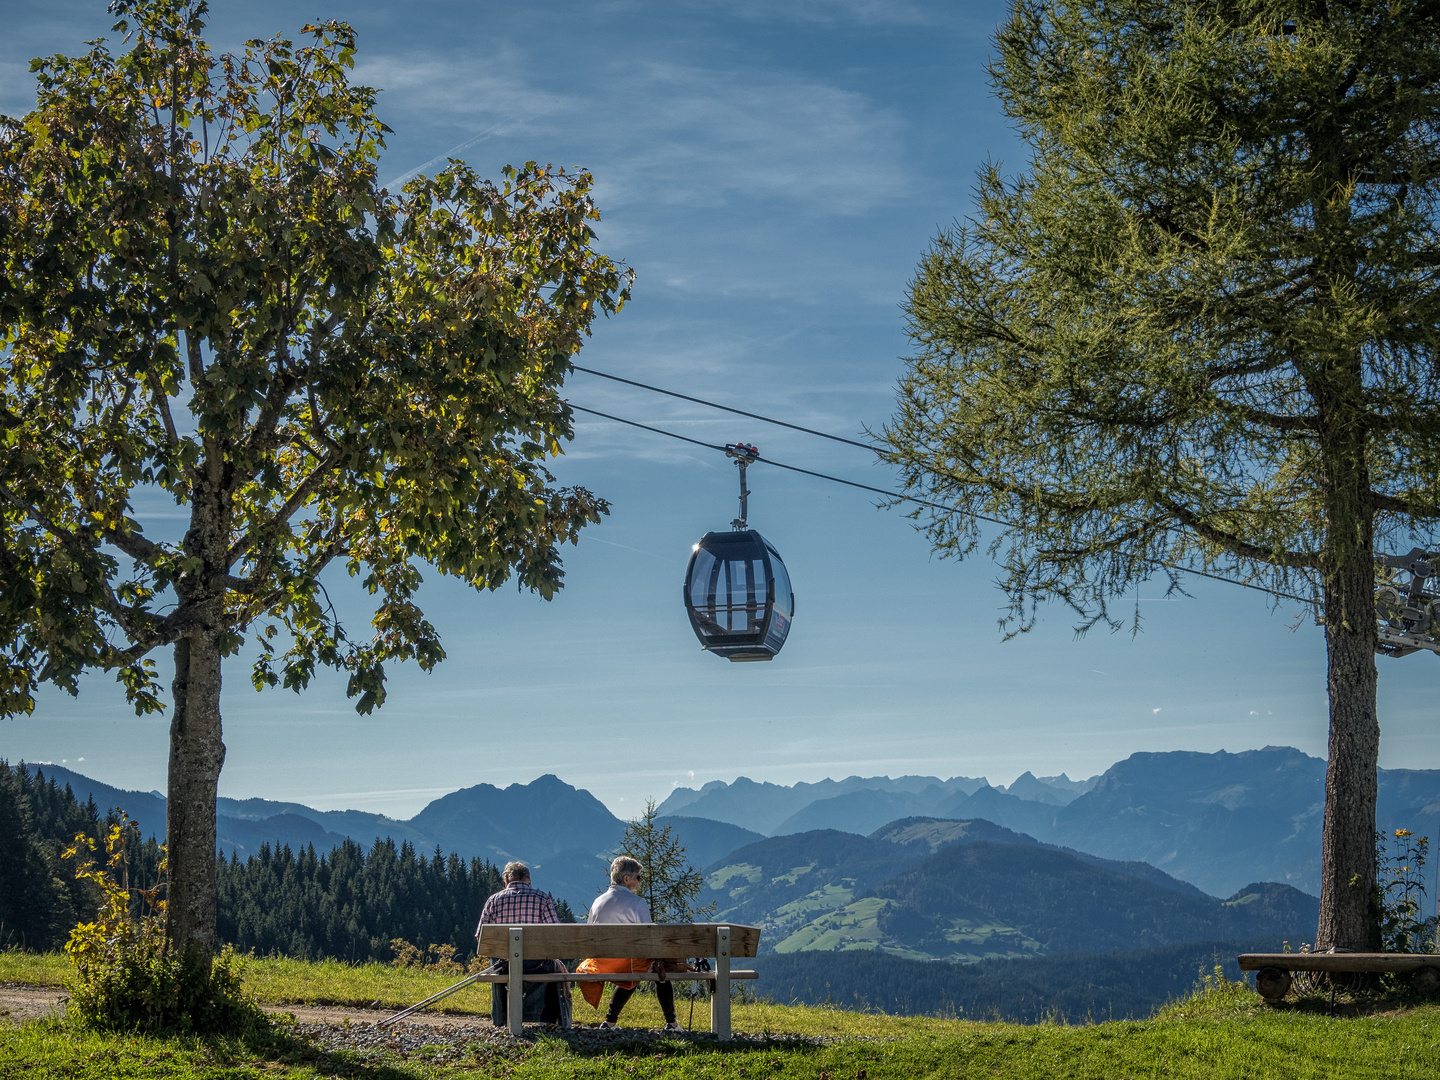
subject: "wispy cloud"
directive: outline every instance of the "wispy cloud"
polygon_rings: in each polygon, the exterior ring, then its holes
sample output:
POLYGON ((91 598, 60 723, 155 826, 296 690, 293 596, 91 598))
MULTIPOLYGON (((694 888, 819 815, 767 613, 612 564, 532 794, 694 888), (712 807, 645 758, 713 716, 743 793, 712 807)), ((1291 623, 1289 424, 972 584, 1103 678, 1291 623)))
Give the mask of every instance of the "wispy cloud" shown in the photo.
POLYGON ((584 93, 545 85, 545 65, 504 48, 487 57, 441 58, 431 55, 382 56, 357 69, 357 78, 385 88, 384 111, 471 131, 453 153, 482 138, 522 139, 534 157, 590 167, 597 175, 603 205, 617 209, 638 203, 689 208, 723 205, 732 198, 776 198, 821 213, 857 214, 904 197, 913 186, 899 135, 902 119, 859 92, 795 74, 653 62, 616 62, 584 93))

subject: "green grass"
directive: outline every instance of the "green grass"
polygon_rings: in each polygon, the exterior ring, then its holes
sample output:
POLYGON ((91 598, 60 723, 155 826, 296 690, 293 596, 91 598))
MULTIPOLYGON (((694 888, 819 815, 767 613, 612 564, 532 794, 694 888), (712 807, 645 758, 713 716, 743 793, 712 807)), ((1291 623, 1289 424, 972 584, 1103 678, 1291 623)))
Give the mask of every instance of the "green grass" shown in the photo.
POLYGON ((802 951, 828 952, 838 950, 880 951, 910 960, 1013 958, 1033 956, 1040 952, 1040 944, 1012 927, 1001 924, 976 924, 963 919, 954 919, 943 937, 955 948, 947 955, 906 946, 887 935, 878 925, 881 912, 895 901, 872 897, 851 901, 848 892, 841 897, 823 896, 817 892, 777 910, 777 915, 799 913, 801 918, 809 917, 810 921, 795 925, 794 921, 782 924, 780 932, 786 935, 775 947, 776 952, 784 954, 802 951))
MULTIPOLYGON (((1329 1016, 1327 999, 1309 999, 1274 1010, 1242 986, 1211 981, 1209 986, 1148 1020, 1083 1026, 979 1023, 940 1018, 906 1018, 761 1003, 736 1007, 736 1031, 770 1034, 770 1043, 724 1046, 675 1040, 582 1053, 551 1037, 517 1049, 483 1048, 457 1061, 437 1061, 422 1052, 407 1059, 320 1053, 279 1025, 273 1034, 247 1042, 109 1037, 74 1030, 57 1020, 0 1026, 0 1080, 100 1080, 107 1077, 236 1080, 264 1077, 353 1077, 371 1080, 477 1077, 517 1080, 917 1080, 921 1078, 1168 1078, 1238 1080, 1242 1078, 1432 1078, 1440 1075, 1440 1007, 1373 998, 1342 1003, 1346 1015, 1329 1016), (801 1045, 786 1036, 820 1034, 840 1037, 824 1046, 801 1045)), ((356 1000, 374 992, 423 996, 454 977, 362 967, 271 960, 251 962, 249 986, 264 1000, 356 1000)), ((20 970, 40 973, 42 985, 54 985, 55 961, 0 953, 0 981, 17 981, 20 970)), ((655 1025, 654 1002, 640 996, 628 1007, 625 1020, 637 1026, 655 1025)), ((577 1003, 577 1020, 592 1018, 590 1009, 577 1003)))
POLYGON ((27 953, 12 949, 0 950, 0 983, 18 983, 26 985, 48 987, 61 987, 72 969, 69 958, 61 953, 27 953))

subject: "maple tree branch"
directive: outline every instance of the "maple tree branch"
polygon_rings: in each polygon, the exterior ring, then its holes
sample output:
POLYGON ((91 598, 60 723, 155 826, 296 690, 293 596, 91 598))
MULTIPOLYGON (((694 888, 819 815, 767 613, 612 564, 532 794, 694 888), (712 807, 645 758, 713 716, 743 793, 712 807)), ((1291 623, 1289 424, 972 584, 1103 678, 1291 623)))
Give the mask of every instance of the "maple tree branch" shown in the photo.
MULTIPOLYGON (((332 470, 339 462, 339 451, 335 450, 325 456, 305 478, 298 484, 288 499, 269 520, 250 529, 231 546, 227 553, 226 567, 233 566, 235 562, 249 552, 252 546, 263 538, 260 559, 264 572, 268 572, 268 564, 273 554, 273 544, 280 528, 308 501, 320 484, 325 474, 332 470)), ((263 577, 262 566, 258 565, 251 577, 263 577)))
MULTIPOLYGON (((69 551, 72 556, 95 556, 97 551, 93 543, 85 536, 63 527, 38 508, 22 499, 0 481, 0 496, 20 510, 69 551)), ((121 603, 108 580, 101 575, 97 583, 102 593, 101 603, 94 605, 113 617, 132 640, 144 640, 151 627, 143 624, 153 624, 153 617, 143 610, 121 603)), ((151 548, 156 546, 147 541, 151 548)))

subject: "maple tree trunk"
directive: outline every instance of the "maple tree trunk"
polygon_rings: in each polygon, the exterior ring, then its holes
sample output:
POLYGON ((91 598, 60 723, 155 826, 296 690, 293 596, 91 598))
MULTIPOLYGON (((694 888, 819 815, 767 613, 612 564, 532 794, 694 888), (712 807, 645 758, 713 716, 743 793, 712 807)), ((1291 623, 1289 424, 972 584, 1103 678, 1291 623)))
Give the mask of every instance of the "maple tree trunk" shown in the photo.
POLYGON ((198 631, 176 642, 167 803, 167 933, 171 946, 198 958, 208 959, 216 947, 216 807, 218 780, 225 757, 220 715, 221 655, 212 632, 198 631))

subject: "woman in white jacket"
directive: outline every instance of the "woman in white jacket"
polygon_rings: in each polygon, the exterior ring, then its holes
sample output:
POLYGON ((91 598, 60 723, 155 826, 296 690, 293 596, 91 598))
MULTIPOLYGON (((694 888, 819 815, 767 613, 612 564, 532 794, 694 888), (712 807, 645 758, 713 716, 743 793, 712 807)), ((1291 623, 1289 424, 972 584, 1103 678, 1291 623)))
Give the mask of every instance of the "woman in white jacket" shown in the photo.
MULTIPOLYGON (((592 903, 587 922, 593 924, 650 923, 652 919, 648 903, 638 893, 644 869, 638 861, 628 856, 620 856, 612 862, 610 872, 612 885, 592 903)), ((620 1012, 633 994, 637 984, 616 982, 606 1017, 600 1027, 611 1028, 616 1026, 620 1012)), ((681 1030, 676 1017, 673 983, 656 982, 656 994, 666 1022, 666 1030, 681 1030)), ((597 970, 610 971, 623 964, 626 971, 649 970, 650 964, 644 961, 585 961, 597 970)), ((594 986, 598 991, 600 984, 582 984, 582 990, 594 986)), ((598 1005, 599 993, 590 1004, 598 1005)), ((587 970, 584 964, 579 970, 587 970)))

